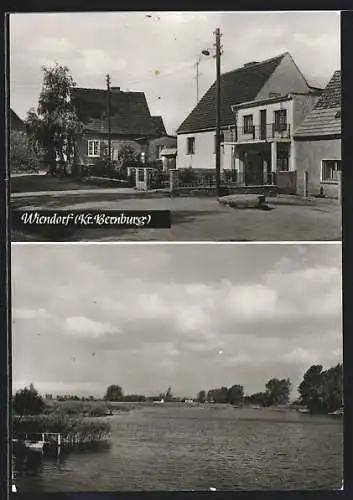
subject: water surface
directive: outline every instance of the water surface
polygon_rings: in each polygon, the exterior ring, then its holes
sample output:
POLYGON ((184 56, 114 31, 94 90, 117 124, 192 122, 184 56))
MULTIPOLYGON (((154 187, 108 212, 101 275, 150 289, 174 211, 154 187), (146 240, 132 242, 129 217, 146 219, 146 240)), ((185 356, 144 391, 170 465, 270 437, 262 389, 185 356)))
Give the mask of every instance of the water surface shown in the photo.
POLYGON ((112 428, 110 445, 92 450, 76 451, 52 457, 38 454, 25 461, 17 460, 15 466, 16 484, 20 492, 156 490, 207 490, 212 487, 218 490, 291 489, 340 489, 343 476, 343 428, 342 419, 326 416, 303 415, 293 411, 276 411, 272 409, 239 409, 228 407, 189 407, 171 404, 144 407, 110 417, 112 428))

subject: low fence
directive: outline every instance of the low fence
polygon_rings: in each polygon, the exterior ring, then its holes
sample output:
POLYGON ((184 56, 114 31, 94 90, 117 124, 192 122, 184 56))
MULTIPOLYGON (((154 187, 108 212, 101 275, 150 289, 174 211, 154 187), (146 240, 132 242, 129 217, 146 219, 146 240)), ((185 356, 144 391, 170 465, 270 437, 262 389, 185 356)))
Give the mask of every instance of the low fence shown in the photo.
MULTIPOLYGON (((169 173, 170 176, 169 187, 170 192, 174 195, 202 195, 217 196, 218 194, 215 171, 197 171, 188 169, 184 171, 180 170, 171 170, 169 173)), ((220 189, 222 195, 237 194, 264 194, 268 196, 275 196, 279 193, 276 185, 271 183, 260 185, 246 185, 245 175, 235 171, 223 171, 221 174, 221 184, 220 189)))

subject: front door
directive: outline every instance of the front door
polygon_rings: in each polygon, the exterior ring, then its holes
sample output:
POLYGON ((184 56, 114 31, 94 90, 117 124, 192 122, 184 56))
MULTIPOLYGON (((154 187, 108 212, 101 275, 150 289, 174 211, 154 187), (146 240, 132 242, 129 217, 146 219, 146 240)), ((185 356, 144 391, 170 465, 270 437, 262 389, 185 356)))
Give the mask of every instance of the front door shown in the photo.
POLYGON ((265 140, 266 138, 266 128, 267 124, 266 123, 267 119, 266 114, 266 110, 260 110, 260 138, 261 140, 265 140))
POLYGON ((246 185, 263 185, 264 176, 263 157, 259 154, 247 154, 244 162, 245 170, 245 177, 246 185))

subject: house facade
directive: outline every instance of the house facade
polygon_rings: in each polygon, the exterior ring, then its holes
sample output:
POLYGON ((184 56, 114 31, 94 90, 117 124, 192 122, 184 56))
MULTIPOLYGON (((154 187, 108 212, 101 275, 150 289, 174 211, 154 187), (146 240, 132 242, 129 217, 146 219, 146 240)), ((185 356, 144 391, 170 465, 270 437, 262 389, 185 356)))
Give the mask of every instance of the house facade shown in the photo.
MULTIPOLYGON (((321 90, 309 85, 292 58, 287 52, 276 57, 260 62, 251 62, 238 69, 221 75, 221 170, 237 169, 249 183, 259 183, 267 173, 275 168, 293 168, 294 163, 291 154, 293 128, 313 107, 321 90), (276 142, 276 147, 270 144, 276 142)), ((177 130, 177 168, 181 169, 191 167, 198 170, 214 170, 216 161, 215 148, 215 123, 216 87, 214 83, 177 130)))
POLYGON ((234 126, 224 131, 223 154, 223 164, 226 169, 231 168, 240 184, 257 185, 277 183, 282 190, 292 194, 296 193, 296 160, 294 152, 294 137, 295 131, 318 100, 319 96, 313 92, 306 93, 292 93, 282 96, 277 96, 231 106, 234 114, 234 126))
POLYGON ((149 161, 155 161, 159 160, 162 162, 164 170, 168 170, 171 168, 175 168, 175 160, 176 156, 177 140, 176 136, 173 136, 165 134, 165 135, 149 141, 148 151, 148 155, 149 161))
POLYGON ((341 168, 341 72, 336 70, 312 111, 306 117, 294 135, 294 141, 297 170, 297 194, 322 195, 335 198, 339 196, 341 168))
POLYGON ((150 142, 166 133, 162 117, 158 116, 151 116, 144 92, 124 92, 118 87, 112 87, 110 91, 110 118, 108 122, 108 90, 98 89, 72 88, 71 98, 77 112, 78 117, 84 125, 84 131, 78 142, 78 154, 81 165, 95 165, 108 155, 108 135, 110 131, 111 147, 111 159, 117 161, 119 157, 119 151, 125 146, 130 146, 134 151, 142 163, 149 161, 150 142))

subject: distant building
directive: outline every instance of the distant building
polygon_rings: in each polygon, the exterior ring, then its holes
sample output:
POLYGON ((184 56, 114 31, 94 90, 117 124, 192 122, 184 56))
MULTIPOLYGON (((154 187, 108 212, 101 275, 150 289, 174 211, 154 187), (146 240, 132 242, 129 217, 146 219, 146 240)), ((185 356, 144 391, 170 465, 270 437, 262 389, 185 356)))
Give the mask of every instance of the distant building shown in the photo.
POLYGON ((158 138, 150 140, 149 145, 148 151, 148 155, 149 161, 155 161, 159 160, 162 161, 164 170, 167 170, 176 168, 177 144, 177 140, 176 136, 172 136, 166 134, 158 138))
MULTIPOLYGON (((112 160, 118 160, 119 150, 126 145, 131 146, 138 155, 142 162, 148 161, 149 149, 149 143, 154 139, 166 135, 163 119, 159 116, 151 116, 144 92, 124 92, 118 87, 112 87, 110 93, 110 131, 112 160)), ((94 164, 98 162, 107 154, 108 148, 107 90, 101 89, 78 88, 73 87, 71 94, 71 98, 80 120, 84 125, 84 132, 78 143, 79 156, 82 164, 94 164)))
POLYGON ((338 178, 341 173, 341 72, 336 70, 313 109, 306 117, 301 125, 295 132, 295 155, 298 174, 297 190, 300 195, 304 193, 304 172, 307 172, 308 188, 308 194, 315 195, 322 193, 328 196, 338 197, 338 178))

